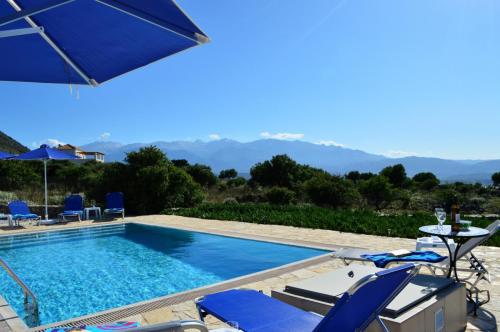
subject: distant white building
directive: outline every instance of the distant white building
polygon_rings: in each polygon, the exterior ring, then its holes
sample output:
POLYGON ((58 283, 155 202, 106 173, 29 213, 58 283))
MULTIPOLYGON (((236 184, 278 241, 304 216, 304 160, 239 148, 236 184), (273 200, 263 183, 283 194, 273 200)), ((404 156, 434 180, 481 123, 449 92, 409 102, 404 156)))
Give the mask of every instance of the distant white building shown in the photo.
POLYGON ((62 145, 58 145, 57 149, 74 155, 77 156, 83 160, 94 160, 98 162, 104 162, 104 153, 98 152, 90 152, 84 151, 80 148, 72 145, 70 144, 66 144, 62 145))

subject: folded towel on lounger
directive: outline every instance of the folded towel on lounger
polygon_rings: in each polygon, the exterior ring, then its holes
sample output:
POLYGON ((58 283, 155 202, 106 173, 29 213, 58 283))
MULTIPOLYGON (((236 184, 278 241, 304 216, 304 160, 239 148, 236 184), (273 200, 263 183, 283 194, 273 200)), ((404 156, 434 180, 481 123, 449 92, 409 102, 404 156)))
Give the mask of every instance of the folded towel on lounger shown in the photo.
POLYGON ((388 263, 393 262, 423 262, 436 263, 442 261, 448 257, 442 256, 432 251, 414 251, 409 254, 402 256, 396 256, 391 253, 384 253, 371 255, 367 254, 360 256, 364 258, 374 262, 375 265, 380 268, 384 268, 388 263))

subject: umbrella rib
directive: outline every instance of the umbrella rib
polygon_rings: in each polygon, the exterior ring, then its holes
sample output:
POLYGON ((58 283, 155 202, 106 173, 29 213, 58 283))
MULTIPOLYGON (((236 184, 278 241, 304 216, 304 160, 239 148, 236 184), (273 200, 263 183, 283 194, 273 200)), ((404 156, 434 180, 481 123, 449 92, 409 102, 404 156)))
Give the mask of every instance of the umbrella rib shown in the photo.
MULTIPOLYGON (((40 35, 65 61, 91 86, 96 86, 99 84, 95 80, 87 76, 65 52, 43 31, 40 31, 40 35)), ((34 22, 34 20, 27 16, 23 18, 31 27, 36 28, 40 28, 40 26, 34 22)), ((17 12, 21 12, 22 8, 13 0, 6 0, 17 12)))
POLYGON ((56 0, 42 6, 37 7, 29 9, 26 9, 19 11, 16 10, 16 12, 10 15, 0 18, 0 26, 6 25, 23 19, 26 17, 38 14, 75 1, 76 0, 56 0))
POLYGON ((110 7, 118 11, 146 22, 160 28, 176 34, 184 38, 186 38, 198 44, 205 43, 209 41, 208 37, 202 34, 195 32, 190 31, 171 23, 160 20, 148 14, 136 9, 121 3, 115 0, 94 0, 97 2, 110 7))

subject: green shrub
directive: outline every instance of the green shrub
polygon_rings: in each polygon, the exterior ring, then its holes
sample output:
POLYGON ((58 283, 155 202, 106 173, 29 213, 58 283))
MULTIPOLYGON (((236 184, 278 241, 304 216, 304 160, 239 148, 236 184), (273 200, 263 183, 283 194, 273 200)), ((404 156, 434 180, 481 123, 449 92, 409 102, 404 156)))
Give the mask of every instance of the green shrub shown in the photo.
POLYGON ((393 197, 393 191, 389 182, 386 177, 382 176, 375 176, 361 182, 359 188, 360 193, 367 199, 367 201, 378 209, 380 209, 384 205, 388 204, 392 201, 393 197))
POLYGON ((217 177, 213 173, 210 167, 205 165, 199 164, 190 165, 183 169, 199 184, 204 187, 211 187, 217 184, 217 177))
POLYGON ((294 201, 295 197, 295 193, 292 191, 286 188, 278 187, 274 187, 267 191, 265 195, 267 201, 272 204, 277 205, 288 205, 292 203, 294 201))
POLYGON ((228 169, 220 171, 219 176, 220 179, 229 179, 236 178, 238 175, 237 171, 233 168, 234 169, 228 169))
POLYGON ((500 186, 500 172, 495 172, 497 173, 493 173, 491 177, 492 181, 494 186, 500 186))
POLYGON ((342 178, 326 174, 322 174, 314 177, 304 183, 305 191, 311 202, 319 206, 323 206, 336 208, 343 207, 351 207, 359 196, 350 182, 342 178))
POLYGON ((429 172, 423 172, 416 174, 413 178, 413 180, 416 185, 419 189, 429 191, 439 186, 440 182, 439 180, 433 173, 429 172))
POLYGON ((387 167, 383 169, 380 173, 380 175, 386 177, 391 184, 395 187, 398 188, 402 188, 405 183, 407 179, 406 172, 404 167, 401 163, 396 165, 387 167))
POLYGON ((246 180, 245 178, 241 177, 236 177, 238 178, 231 179, 227 181, 227 184, 228 186, 237 187, 245 185, 247 181, 246 180))

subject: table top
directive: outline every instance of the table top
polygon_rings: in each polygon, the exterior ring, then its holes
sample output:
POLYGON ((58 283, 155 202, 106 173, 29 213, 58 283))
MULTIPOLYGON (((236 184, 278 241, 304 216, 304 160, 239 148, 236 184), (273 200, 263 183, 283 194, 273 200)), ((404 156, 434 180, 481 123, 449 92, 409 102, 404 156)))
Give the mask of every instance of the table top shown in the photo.
POLYGON ((100 210, 100 207, 95 206, 93 207, 87 207, 83 209, 85 210, 100 210))
POLYGON ((451 231, 451 225, 443 225, 441 230, 437 225, 426 225, 428 226, 423 226, 419 228, 420 231, 427 234, 446 237, 450 238, 463 237, 473 238, 476 237, 481 237, 486 235, 490 232, 485 229, 471 226, 468 230, 464 231, 454 232, 451 231))

